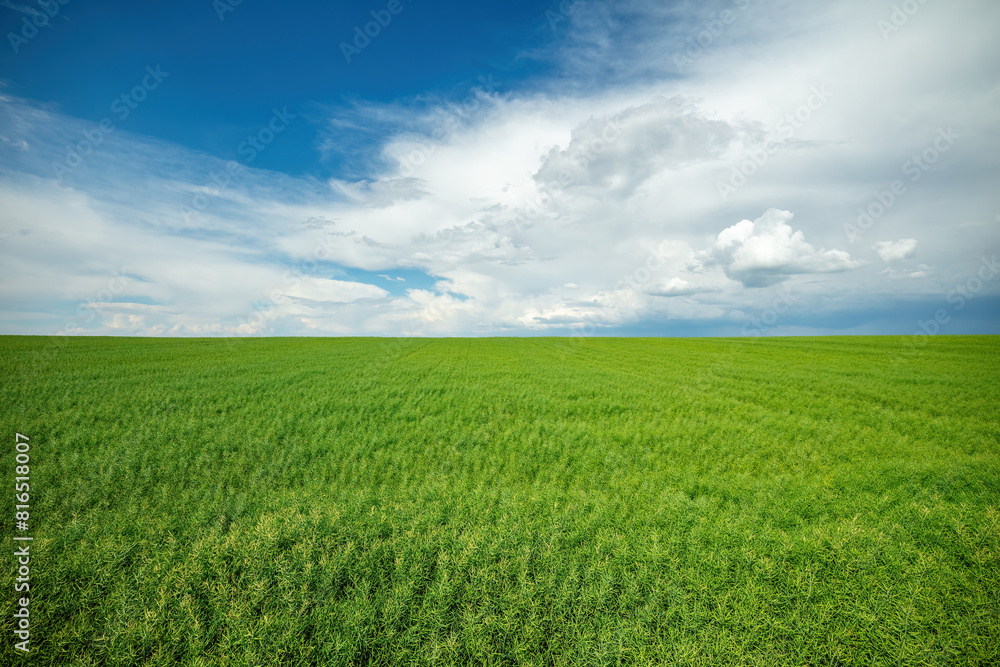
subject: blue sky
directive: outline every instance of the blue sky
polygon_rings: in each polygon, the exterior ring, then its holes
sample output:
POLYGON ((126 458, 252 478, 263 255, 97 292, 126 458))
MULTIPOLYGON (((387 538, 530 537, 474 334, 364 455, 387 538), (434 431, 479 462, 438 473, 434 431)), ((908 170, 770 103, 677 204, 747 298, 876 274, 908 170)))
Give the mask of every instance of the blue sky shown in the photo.
MULTIPOLYGON (((238 159, 235 147, 261 124, 274 106, 286 107, 320 125, 329 109, 357 99, 385 103, 401 98, 466 90, 483 72, 504 74, 501 78, 527 78, 545 68, 543 62, 517 58, 520 52, 545 44, 550 32, 541 3, 483 2, 473 8, 457 3, 428 3, 400 0, 401 9, 368 47, 347 62, 340 43, 354 44, 354 29, 373 20, 372 11, 385 17, 387 3, 244 2, 232 7, 204 1, 76 3, 67 1, 40 34, 14 52, 9 40, 0 57, 8 94, 59 105, 60 112, 97 123, 108 114, 109 101, 132 88, 148 64, 159 65, 169 74, 169 93, 153 96, 129 122, 128 131, 162 139, 219 157, 238 159)), ((258 167, 328 178, 338 167, 320 159, 315 149, 316 128, 300 122, 281 143, 262 155, 258 167)), ((21 33, 23 19, 43 7, 29 2, 5 2, 4 35, 21 33)))
POLYGON ((999 333, 1000 167, 1000 53, 994 41, 1000 8, 993 2, 784 2, 779 0, 429 3, 423 0, 347 3, 187 1, 149 3, 3 0, 0 9, 0 191, 1 333, 140 335, 719 335, 999 333))

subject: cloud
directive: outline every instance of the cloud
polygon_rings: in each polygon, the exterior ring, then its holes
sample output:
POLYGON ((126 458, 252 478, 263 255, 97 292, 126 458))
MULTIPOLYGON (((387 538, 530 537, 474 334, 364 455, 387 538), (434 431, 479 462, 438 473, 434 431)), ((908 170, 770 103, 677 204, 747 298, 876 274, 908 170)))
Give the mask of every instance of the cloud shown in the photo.
POLYGON ((9 0, 0 0, 0 6, 10 9, 29 16, 36 16, 41 19, 48 18, 42 9, 26 5, 18 4, 9 0))
POLYGON ((431 235, 422 234, 414 237, 412 261, 430 268, 436 273, 474 263, 498 263, 511 266, 525 263, 534 257, 530 247, 511 238, 516 234, 514 225, 477 220, 465 224, 441 230, 431 235))
MULTIPOLYGON (((996 183, 1000 128, 990 111, 1000 106, 1000 51, 994 48, 997 3, 929 3, 887 44, 875 26, 887 8, 853 0, 829 4, 754 1, 680 74, 673 62, 727 3, 594 2, 581 3, 548 54, 562 67, 554 80, 536 79, 502 94, 464 94, 461 113, 450 100, 428 98, 361 104, 329 129, 331 152, 347 141, 351 167, 328 178, 300 178, 243 165, 225 189, 213 186, 212 174, 225 173, 226 161, 118 129, 58 184, 51 167, 95 125, 27 100, 0 96, 0 259, 11 277, 0 288, 7 332, 52 333, 105 288, 113 271, 125 266, 137 279, 110 304, 80 331, 181 335, 226 333, 464 335, 534 331, 605 330, 655 322, 660 332, 681 321, 724 327, 771 306, 768 285, 794 284, 798 322, 834 306, 863 320, 873 303, 894 305, 914 296, 937 299, 973 255, 996 244, 996 183), (921 266, 900 265, 888 274, 845 253, 843 227, 902 174, 899 166, 931 145, 939 123, 954 124, 962 137, 875 221, 871 234, 902 240, 874 247, 887 264, 912 256, 903 243, 921 238, 921 266), (725 203, 715 187, 747 159, 747 147, 772 146, 772 129, 808 101, 811 87, 827 85, 833 94, 725 203), (208 204, 188 221, 179 214, 198 192, 208 204), (384 282, 403 269, 439 282, 384 282), (945 218, 976 223, 942 230, 945 218), (394 292, 361 282, 353 268, 394 292), (292 267, 302 270, 297 287, 287 276, 292 267)), ((823 333, 838 327, 828 316, 823 333)))
POLYGON ((666 297, 683 296, 689 296, 701 293, 714 292, 720 291, 718 288, 710 287, 700 287, 692 284, 686 280, 676 277, 671 279, 665 284, 654 286, 646 290, 647 294, 666 297))
POLYGON ((374 181, 364 180, 356 182, 349 182, 337 180, 331 181, 331 187, 337 192, 344 195, 354 202, 362 206, 376 208, 387 208, 398 202, 419 200, 428 194, 423 183, 419 179, 411 178, 397 178, 388 180, 374 181))
POLYGON ((573 129, 569 143, 565 148, 552 147, 542 159, 542 164, 533 178, 541 187, 552 188, 585 189, 602 196, 618 194, 629 195, 658 171, 678 168, 690 163, 717 158, 727 147, 734 136, 733 128, 724 121, 710 119, 691 101, 679 96, 668 98, 660 96, 645 104, 626 109, 607 118, 591 118, 573 129))
POLYGON ((806 241, 802 230, 796 231, 787 223, 794 217, 791 212, 769 208, 762 216, 754 221, 744 220, 722 231, 709 248, 701 254, 707 265, 722 265, 727 277, 740 282, 746 287, 766 287, 782 281, 793 275, 804 274, 841 272, 861 266, 863 262, 851 259, 849 253, 839 250, 816 250, 806 241))
POLYGON ((387 291, 379 287, 364 283, 307 277, 298 279, 295 285, 281 294, 285 296, 314 302, 349 303, 363 299, 377 299, 389 296, 387 291))
POLYGON ((889 263, 904 260, 913 256, 917 243, 916 239, 904 239, 894 242, 885 241, 876 243, 873 247, 884 262, 889 263))
POLYGON ((927 278, 930 274, 930 267, 925 264, 921 264, 914 268, 894 268, 890 266, 879 272, 880 277, 881 275, 893 280, 927 278))
POLYGON ((20 151, 27 151, 30 149, 29 145, 26 140, 22 139, 18 141, 13 141, 4 135, 0 135, 0 141, 15 148, 20 151))

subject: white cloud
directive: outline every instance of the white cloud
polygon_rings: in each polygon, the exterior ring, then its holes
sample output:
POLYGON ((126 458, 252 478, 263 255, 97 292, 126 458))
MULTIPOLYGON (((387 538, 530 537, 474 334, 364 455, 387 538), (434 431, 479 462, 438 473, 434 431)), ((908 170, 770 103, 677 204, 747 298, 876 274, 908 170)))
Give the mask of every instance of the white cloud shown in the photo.
POLYGON ((334 191, 347 197, 352 201, 362 206, 374 208, 385 208, 400 202, 419 200, 426 196, 425 184, 419 179, 413 178, 395 178, 377 181, 362 180, 354 183, 340 180, 331 181, 331 186, 334 191))
POLYGON ((762 216, 754 221, 744 220, 722 231, 708 250, 701 254, 706 264, 722 266, 727 276, 742 283, 747 287, 764 287, 778 283, 793 275, 817 273, 830 273, 844 271, 862 266, 862 262, 851 259, 849 253, 839 250, 815 250, 805 239, 803 232, 794 230, 788 223, 794 217, 791 212, 769 208, 762 216))
POLYGON ((305 277, 295 279, 295 284, 289 289, 283 292, 283 296, 317 302, 344 303, 349 303, 363 299, 378 299, 390 296, 386 290, 370 284, 337 280, 305 277))
POLYGON ((894 242, 885 241, 876 243, 873 248, 884 262, 888 263, 900 261, 912 257, 917 245, 917 241, 911 238, 909 239, 904 239, 894 242))
POLYGON ((9 331, 51 333, 104 288, 112 272, 124 266, 137 278, 115 300, 81 328, 88 331, 133 331, 151 334, 295 333, 464 334, 615 327, 644 322, 706 321, 728 323, 769 307, 767 286, 794 283, 799 314, 832 307, 871 309, 869 304, 917 293, 934 299, 965 271, 965 259, 996 243, 995 156, 1000 150, 998 59, 991 27, 1000 11, 995 2, 930 3, 887 43, 875 27, 887 8, 858 1, 828 4, 755 1, 681 74, 672 59, 724 4, 698 2, 683 9, 639 0, 626 3, 583 2, 551 53, 567 77, 499 95, 475 95, 476 109, 458 114, 448 102, 367 104, 340 129, 359 132, 370 117, 384 143, 367 149, 364 174, 318 182, 244 167, 225 190, 210 184, 225 162, 118 130, 59 185, 50 168, 89 125, 28 101, 0 98, 0 258, 8 272, 0 293, 8 307, 3 322, 9 331), (920 237, 922 265, 880 275, 921 281, 887 281, 846 251, 843 225, 900 177, 903 162, 930 146, 938 124, 953 124, 962 138, 886 211, 869 234, 902 240, 874 246, 885 263, 908 259, 920 237), (780 143, 773 128, 807 101, 811 87, 824 85, 834 94, 795 133, 796 144, 780 143), (748 148, 781 145, 725 203, 715 187, 746 159, 748 148), (437 284, 393 297, 380 287, 426 285, 388 281, 399 268, 429 274, 437 284), (197 191, 208 194, 208 206, 188 221, 178 211, 197 191), (375 271, 374 286, 345 278, 341 268, 375 271), (939 222, 945 218, 978 222, 946 230, 939 222), (287 275, 294 266, 302 270, 298 284, 287 275))
POLYGON ((911 279, 927 278, 930 274, 930 267, 925 264, 921 264, 914 268, 895 268, 891 266, 887 267, 878 273, 880 276, 884 276, 892 280, 911 279))
POLYGON ((681 278, 674 277, 664 284, 654 286, 646 290, 646 293, 656 296, 672 297, 673 296, 689 296, 701 293, 720 291, 718 288, 699 287, 681 278))
POLYGON ((727 122, 707 118, 703 110, 691 101, 678 96, 668 99, 658 95, 648 103, 626 109, 607 118, 592 118, 572 129, 570 141, 565 147, 554 146, 542 157, 542 164, 533 178, 541 188, 583 189, 600 196, 628 195, 659 171, 673 169, 719 157, 735 136, 733 129, 727 122))

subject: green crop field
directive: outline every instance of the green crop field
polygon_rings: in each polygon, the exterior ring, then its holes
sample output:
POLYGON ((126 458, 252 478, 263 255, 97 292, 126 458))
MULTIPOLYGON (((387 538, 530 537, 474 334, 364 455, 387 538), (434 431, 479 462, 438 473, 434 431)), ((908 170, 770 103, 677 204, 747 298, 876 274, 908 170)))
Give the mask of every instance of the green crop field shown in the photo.
POLYGON ((889 337, 728 339, 279 339, 0 338, 5 557, 0 578, 2 665, 978 665, 1000 664, 1000 337, 941 337, 919 341, 889 337), (14 549, 30 543, 30 651, 16 651, 19 568, 14 549), (30 517, 25 531, 15 523, 16 432, 30 437, 30 517))

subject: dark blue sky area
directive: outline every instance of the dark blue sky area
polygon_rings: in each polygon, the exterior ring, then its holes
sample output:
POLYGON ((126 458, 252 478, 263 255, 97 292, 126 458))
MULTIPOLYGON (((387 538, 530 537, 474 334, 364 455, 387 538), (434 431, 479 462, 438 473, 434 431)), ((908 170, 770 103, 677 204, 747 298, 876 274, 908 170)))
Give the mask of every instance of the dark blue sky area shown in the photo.
POLYGON ((159 65, 168 75, 118 128, 170 141, 226 159, 238 159, 238 144, 268 121, 274 106, 300 115, 273 147, 261 155, 255 166, 296 174, 326 175, 316 152, 317 132, 323 121, 322 109, 353 99, 385 102, 422 94, 463 95, 484 74, 507 86, 541 72, 541 63, 518 55, 554 38, 544 12, 558 7, 550 1, 489 0, 473 3, 398 0, 402 8, 348 64, 339 44, 355 40, 354 28, 372 21, 372 10, 385 19, 389 0, 343 3, 242 1, 219 19, 221 1, 193 0, 142 2, 69 0, 39 33, 14 49, 9 34, 21 35, 26 10, 43 8, 31 0, 0 5, 0 26, 5 37, 0 53, 0 76, 10 94, 54 105, 66 114, 96 123, 107 116, 118 122, 110 107, 113 101, 142 83, 146 67, 159 65))

